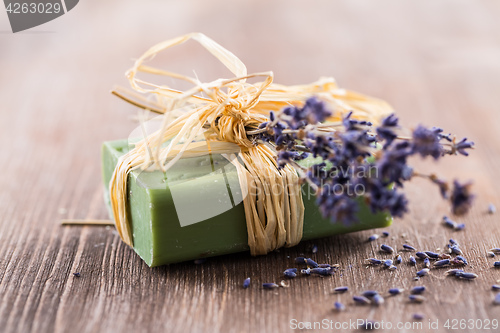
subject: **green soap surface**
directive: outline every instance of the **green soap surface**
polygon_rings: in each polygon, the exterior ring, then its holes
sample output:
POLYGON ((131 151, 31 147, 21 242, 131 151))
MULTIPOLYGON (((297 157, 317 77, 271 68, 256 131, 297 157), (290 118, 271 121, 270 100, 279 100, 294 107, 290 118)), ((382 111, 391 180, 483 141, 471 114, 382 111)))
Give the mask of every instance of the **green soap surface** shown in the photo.
MULTIPOLYGON (((150 267, 248 250, 245 215, 240 191, 236 169, 222 156, 213 154, 200 157, 180 159, 166 174, 160 171, 146 172, 134 171, 130 173, 128 180, 129 198, 129 218, 133 233, 134 249, 150 267), (217 212, 223 207, 223 212, 217 212)), ((358 216, 359 222, 349 227, 324 219, 315 203, 315 195, 307 195, 308 187, 304 184, 303 193, 305 212, 303 235, 304 240, 368 229, 385 227, 391 224, 392 218, 386 213, 372 214, 366 205, 362 203, 358 216)), ((128 151, 128 144, 126 140, 104 142, 102 149, 102 167, 106 204, 110 206, 108 185, 119 157, 128 151)))

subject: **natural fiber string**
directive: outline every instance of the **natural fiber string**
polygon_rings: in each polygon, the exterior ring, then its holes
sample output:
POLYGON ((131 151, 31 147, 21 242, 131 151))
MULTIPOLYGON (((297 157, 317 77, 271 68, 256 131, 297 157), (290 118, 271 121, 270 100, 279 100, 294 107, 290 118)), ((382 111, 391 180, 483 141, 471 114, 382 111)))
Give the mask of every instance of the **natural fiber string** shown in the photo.
POLYGON ((301 104, 312 95, 317 95, 338 112, 327 121, 339 121, 343 113, 352 110, 355 117, 376 121, 392 111, 385 102, 338 88, 334 80, 330 78, 324 78, 310 85, 288 86, 274 84, 272 71, 248 75, 244 64, 233 54, 201 33, 192 33, 155 45, 136 61, 135 65, 127 74, 133 89, 140 93, 152 93, 158 97, 158 103, 163 102, 166 115, 160 129, 137 143, 133 149, 119 159, 110 183, 110 196, 116 227, 121 237, 127 245, 134 246, 127 214, 127 180, 129 173, 137 169, 146 170, 158 169, 165 172, 180 159, 208 154, 224 154, 236 166, 243 195, 243 200, 248 232, 248 243, 252 254, 264 254, 279 247, 296 245, 302 237, 304 209, 297 172, 290 166, 279 169, 275 160, 276 152, 272 146, 254 143, 247 136, 247 131, 256 130, 261 123, 268 120, 269 111, 276 111, 289 104, 301 104), (236 77, 229 79, 221 79, 208 83, 201 83, 197 79, 143 65, 144 61, 169 48, 183 43, 191 39, 197 41, 225 65, 236 77), (139 72, 162 75, 191 82, 195 87, 185 92, 143 81, 135 76, 139 72), (264 77, 264 82, 249 84, 245 80, 256 77, 264 77), (199 97, 202 92, 209 97, 199 97), (200 138, 207 142, 197 142, 200 138), (244 165, 237 162, 238 158, 244 165))

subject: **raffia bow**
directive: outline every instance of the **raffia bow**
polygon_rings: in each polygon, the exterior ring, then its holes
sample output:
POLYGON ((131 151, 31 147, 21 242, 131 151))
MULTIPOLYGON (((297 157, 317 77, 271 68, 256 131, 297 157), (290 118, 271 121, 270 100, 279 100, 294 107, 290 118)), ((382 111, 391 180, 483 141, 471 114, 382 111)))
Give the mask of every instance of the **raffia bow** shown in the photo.
POLYGON ((343 113, 353 110, 356 117, 376 122, 383 116, 391 112, 389 105, 382 101, 338 88, 333 78, 324 78, 309 85, 287 86, 273 84, 273 72, 248 74, 245 65, 232 53, 201 33, 191 33, 153 46, 135 62, 134 67, 126 74, 132 87, 136 92, 156 95, 160 107, 157 111, 165 114, 160 129, 137 143, 133 149, 119 159, 110 184, 110 196, 116 226, 120 236, 127 245, 133 246, 132 232, 127 214, 127 177, 131 171, 139 169, 145 170, 158 169, 165 172, 181 158, 193 157, 209 153, 224 154, 237 167, 242 193, 246 193, 243 199, 248 235, 248 244, 253 255, 265 254, 279 247, 296 245, 302 238, 304 211, 299 177, 294 169, 289 166, 279 169, 275 159, 276 151, 272 145, 259 143, 248 137, 247 133, 258 128, 259 124, 268 120, 270 111, 276 111, 287 105, 301 105, 310 95, 315 95, 327 102, 336 112, 328 121, 339 121, 343 113), (197 79, 144 65, 146 60, 167 49, 185 42, 191 39, 197 41, 228 68, 236 77, 229 79, 220 79, 204 84, 197 79), (194 87, 184 92, 141 80, 137 76, 138 72, 161 75, 187 81, 194 87), (249 84, 246 79, 264 77, 264 82, 249 84), (200 97, 202 92, 208 97, 200 97))

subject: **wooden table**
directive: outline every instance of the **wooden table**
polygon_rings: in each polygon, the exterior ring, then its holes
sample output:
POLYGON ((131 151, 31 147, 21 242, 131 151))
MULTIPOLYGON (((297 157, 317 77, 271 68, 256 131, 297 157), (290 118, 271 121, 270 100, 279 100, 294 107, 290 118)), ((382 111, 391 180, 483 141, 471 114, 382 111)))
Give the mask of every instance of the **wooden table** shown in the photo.
MULTIPOLYGON (((437 332, 447 332, 443 325, 449 319, 500 319, 500 306, 494 306, 491 285, 500 279, 500 271, 485 254, 488 248, 500 247, 499 215, 486 214, 489 201, 499 206, 500 135, 500 3, 493 1, 316 1, 311 6, 302 1, 194 2, 82 1, 69 13, 52 22, 23 33, 11 34, 5 12, 0 9, 0 160, 4 176, 0 178, 0 326, 1 332, 113 332, 141 330, 156 332, 265 332, 291 331, 294 322, 313 322, 325 319, 340 322, 365 318, 392 323, 411 323, 413 312, 426 314, 423 325, 439 320, 437 332), (150 269, 119 238, 112 227, 62 227, 59 222, 62 218, 108 219, 103 201, 100 174, 100 142, 125 137, 136 125, 128 119, 137 110, 108 94, 113 84, 126 84, 123 74, 140 54, 154 43, 192 31, 202 31, 238 55, 252 72, 274 70, 276 82, 287 84, 312 82, 321 76, 334 76, 342 86, 382 98, 393 104, 404 123, 410 126, 420 123, 441 126, 455 134, 473 139, 478 147, 469 158, 450 157, 439 164, 415 159, 414 164, 423 171, 435 170, 448 178, 474 179, 477 198, 473 212, 457 221, 466 223, 466 230, 453 233, 439 222, 448 209, 434 187, 419 179, 406 188, 411 199, 411 213, 388 228, 389 238, 366 243, 373 230, 323 239, 255 258, 244 253, 210 259, 204 264, 185 263, 150 269), (395 273, 365 266, 363 259, 378 255, 377 248, 382 242, 400 248, 404 242, 429 251, 444 247, 451 236, 459 241, 470 264, 466 269, 480 276, 472 282, 446 278, 441 270, 417 282, 412 280, 416 269, 402 264, 395 273), (330 278, 303 277, 290 281, 290 287, 273 291, 263 290, 259 283, 280 281, 282 270, 293 265, 292 259, 301 254, 341 266, 341 272, 330 278), (367 289, 410 288, 418 283, 427 286, 427 301, 420 305, 408 303, 406 295, 388 298, 381 307, 355 306, 350 296, 367 289), (335 300, 343 301, 348 309, 341 314, 331 311, 335 300), (333 295, 330 290, 343 284, 351 288, 347 294, 333 295), (241 289, 242 280, 250 275, 254 284, 247 290, 241 289), (309 253, 313 243, 318 245, 318 254, 309 253)), ((192 43, 155 60, 166 68, 192 74, 193 68, 202 81, 230 75, 192 43)), ((425 331, 414 328, 399 331, 425 331)), ((459 331, 481 332, 468 328, 459 331)))

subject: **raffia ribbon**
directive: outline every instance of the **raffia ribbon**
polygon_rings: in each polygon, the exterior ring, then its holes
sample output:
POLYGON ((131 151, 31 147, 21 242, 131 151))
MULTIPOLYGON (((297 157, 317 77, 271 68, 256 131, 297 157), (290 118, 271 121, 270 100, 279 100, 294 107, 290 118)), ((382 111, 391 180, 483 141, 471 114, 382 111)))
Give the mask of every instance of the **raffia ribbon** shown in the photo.
POLYGON ((353 110, 355 117, 375 122, 392 111, 386 102, 339 88, 332 78, 323 78, 309 85, 288 86, 273 84, 273 72, 248 74, 245 65, 232 53, 201 33, 191 33, 155 45, 140 57, 127 75, 133 89, 140 93, 155 94, 165 114, 160 129, 137 143, 133 149, 119 159, 110 183, 110 195, 116 228, 123 241, 133 247, 133 238, 127 214, 127 180, 129 173, 135 170, 167 170, 181 158, 193 157, 209 153, 225 155, 237 168, 242 193, 246 193, 243 200, 248 234, 248 244, 253 255, 265 254, 279 247, 297 245, 302 237, 304 211, 299 178, 296 171, 290 166, 279 169, 275 160, 276 152, 271 144, 258 144, 247 137, 247 132, 258 128, 260 123, 267 121, 270 110, 276 111, 287 105, 300 105, 313 94, 324 100, 337 112, 328 121, 339 121, 343 113, 353 110), (185 42, 191 39, 199 43, 231 71, 236 77, 228 79, 219 79, 206 84, 194 78, 143 65, 146 60, 167 49, 185 42), (184 92, 141 80, 137 76, 138 72, 161 75, 190 82, 194 87, 184 92), (246 79, 264 77, 264 82, 249 84, 246 79), (233 162, 239 159, 243 164, 233 162), (200 97, 202 92, 208 97, 200 97))

